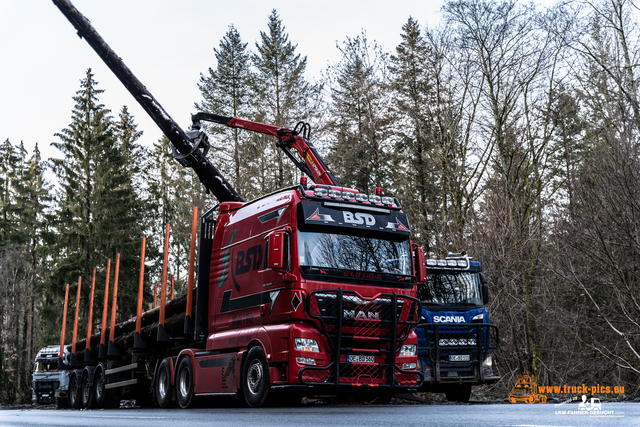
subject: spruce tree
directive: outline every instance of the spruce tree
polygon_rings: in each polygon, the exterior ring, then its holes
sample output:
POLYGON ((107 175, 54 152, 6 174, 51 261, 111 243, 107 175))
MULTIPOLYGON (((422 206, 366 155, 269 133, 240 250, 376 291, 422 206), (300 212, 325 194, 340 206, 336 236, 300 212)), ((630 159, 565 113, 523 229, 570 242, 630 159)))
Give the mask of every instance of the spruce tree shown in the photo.
POLYGON ((389 174, 391 163, 393 113, 391 109, 391 100, 388 82, 387 56, 376 43, 370 44, 364 32, 355 38, 348 38, 340 49, 342 57, 340 62, 329 68, 327 75, 331 98, 331 118, 329 122, 330 132, 335 142, 328 157, 341 184, 371 193, 378 187, 389 188, 391 183, 389 174))
MULTIPOLYGON (((224 37, 220 42, 218 48, 214 48, 217 65, 216 69, 209 68, 207 77, 201 74, 198 86, 202 94, 203 99, 200 104, 196 103, 196 108, 200 111, 226 116, 249 118, 251 114, 251 87, 252 73, 250 67, 250 55, 246 48, 248 44, 242 42, 239 32, 231 25, 224 37)), ((217 166, 228 178, 233 184, 238 193, 247 197, 255 196, 251 179, 255 174, 253 170, 255 153, 251 150, 250 141, 251 135, 237 128, 230 128, 220 125, 208 126, 205 122, 205 128, 212 137, 212 156, 215 156, 217 166)))
MULTIPOLYGON (((274 8, 269 18, 267 33, 261 31, 261 43, 256 43, 257 52, 251 56, 256 70, 254 87, 255 97, 256 120, 261 122, 292 129, 299 120, 310 121, 317 111, 316 101, 319 93, 319 86, 309 83, 304 76, 308 59, 296 53, 297 46, 291 43, 277 12, 274 8)), ((293 165, 280 149, 276 148, 272 137, 256 136, 254 140, 257 146, 257 152, 263 154, 259 160, 259 166, 263 172, 261 178, 262 185, 261 194, 293 184, 299 174, 293 165)))
MULTIPOLYGON (((51 298, 61 298, 67 282, 77 287, 78 276, 82 276, 85 283, 89 283, 93 267, 99 268, 98 283, 104 283, 107 258, 115 259, 117 253, 121 254, 118 306, 119 321, 135 312, 141 238, 140 218, 141 214, 139 198, 134 189, 131 153, 135 151, 134 144, 139 134, 125 108, 121 117, 122 126, 114 123, 109 110, 99 103, 98 97, 102 92, 89 69, 81 83, 81 88, 73 99, 76 101, 70 125, 57 134, 60 142, 52 144, 62 152, 63 158, 50 159, 61 187, 56 196, 55 249, 51 256, 53 266, 49 282, 53 292, 51 298)), ((87 313, 90 286, 82 286, 81 313, 87 313)), ((94 311, 100 312, 103 291, 100 286, 96 286, 94 311)), ((57 312, 48 312, 48 316, 54 320, 55 329, 59 324, 57 312)))

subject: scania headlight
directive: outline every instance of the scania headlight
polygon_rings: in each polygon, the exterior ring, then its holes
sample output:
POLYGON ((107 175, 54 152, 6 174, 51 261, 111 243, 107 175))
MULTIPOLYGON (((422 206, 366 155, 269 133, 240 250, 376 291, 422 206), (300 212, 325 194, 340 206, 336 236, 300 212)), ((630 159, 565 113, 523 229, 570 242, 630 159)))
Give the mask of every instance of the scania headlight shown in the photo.
POLYGON ((411 357, 416 356, 416 350, 417 346, 413 344, 407 345, 406 344, 401 347, 400 353, 400 357, 411 357))
POLYGON ((492 366, 492 357, 490 353, 484 360, 482 364, 482 367, 485 368, 491 368, 492 366))
POLYGON ((320 352, 318 344, 316 340, 307 338, 294 338, 294 346, 295 350, 301 351, 316 352, 320 352))
POLYGON ((473 323, 483 323, 484 313, 480 313, 476 315, 471 319, 472 324, 473 323))

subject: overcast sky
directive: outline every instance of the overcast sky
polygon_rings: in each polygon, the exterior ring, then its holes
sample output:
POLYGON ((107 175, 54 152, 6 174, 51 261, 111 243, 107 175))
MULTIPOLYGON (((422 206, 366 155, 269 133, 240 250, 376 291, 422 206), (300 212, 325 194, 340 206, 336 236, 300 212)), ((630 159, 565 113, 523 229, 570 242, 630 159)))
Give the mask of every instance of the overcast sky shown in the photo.
MULTIPOLYGON (((186 128, 190 122, 190 114, 195 113, 194 102, 201 102, 201 97, 197 86, 200 74, 216 66, 213 48, 217 46, 231 24, 235 26, 249 49, 254 50, 261 31, 266 31, 269 13, 276 8, 292 43, 297 44, 297 52, 308 57, 307 76, 316 80, 326 65, 340 60, 336 42, 341 43, 347 36, 356 37, 364 28, 370 40, 375 40, 390 52, 400 41, 401 28, 411 14, 421 24, 437 25, 442 0, 428 1, 342 1, 326 0, 322 1, 248 0, 241 1, 99 0, 71 0, 76 8, 89 19, 95 28, 177 123, 186 128)), ((106 91, 98 98, 116 117, 123 105, 127 105, 143 133, 142 142, 148 146, 161 137, 161 132, 86 42, 77 36, 74 28, 50 0, 0 0, 0 142, 8 138, 14 145, 23 142, 30 154, 37 141, 44 158, 61 156, 50 144, 58 139, 53 135, 69 125, 74 104, 73 98, 88 67, 92 69, 101 89, 106 91)))

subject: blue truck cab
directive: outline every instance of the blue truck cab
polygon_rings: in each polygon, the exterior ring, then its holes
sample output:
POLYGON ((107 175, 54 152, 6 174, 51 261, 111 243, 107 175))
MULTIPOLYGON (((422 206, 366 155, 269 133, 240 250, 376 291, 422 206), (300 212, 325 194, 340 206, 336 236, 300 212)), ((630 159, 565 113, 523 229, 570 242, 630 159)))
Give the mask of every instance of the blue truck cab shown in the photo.
POLYGON ((493 370, 492 350, 498 347, 499 338, 497 327, 490 324, 489 314, 486 308, 488 301, 488 286, 480 262, 473 261, 464 251, 458 254, 451 253, 444 259, 426 259, 427 276, 426 281, 418 284, 417 295, 422 304, 422 321, 415 330, 418 338, 419 367, 425 377, 421 391, 445 393, 448 400, 465 402, 469 400, 472 386, 493 383, 501 378, 493 370))

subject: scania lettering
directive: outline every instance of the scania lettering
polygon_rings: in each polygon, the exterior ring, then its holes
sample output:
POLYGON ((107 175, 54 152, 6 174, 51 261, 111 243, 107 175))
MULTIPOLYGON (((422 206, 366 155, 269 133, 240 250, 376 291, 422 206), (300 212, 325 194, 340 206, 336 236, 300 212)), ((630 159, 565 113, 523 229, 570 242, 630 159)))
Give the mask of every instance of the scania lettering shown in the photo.
POLYGON ((422 303, 422 323, 417 329, 420 369, 424 376, 423 391, 444 392, 449 400, 466 402, 470 398, 472 386, 496 382, 500 379, 494 372, 492 352, 498 345, 498 329, 490 324, 488 311, 485 306, 488 302, 488 286, 480 264, 464 253, 451 254, 445 259, 426 259, 427 279, 418 284, 418 297, 422 303))
MULTIPOLYGON (((196 287, 177 298, 150 311, 142 312, 142 293, 138 297, 138 315, 120 324, 102 325, 102 332, 72 343, 68 393, 72 408, 108 407, 123 397, 135 398, 139 405, 156 404, 164 408, 175 404, 187 409, 198 396, 235 396, 255 408, 283 399, 299 400, 304 396, 350 395, 357 399, 387 401, 394 393, 417 391, 422 383, 422 374, 417 368, 417 339, 414 329, 420 320, 420 302, 415 298, 417 277, 426 277, 426 269, 421 248, 411 243, 410 224, 396 197, 384 196, 378 187, 373 195, 340 186, 309 140, 310 126, 302 121, 291 129, 202 112, 193 116, 190 129, 185 133, 173 120, 80 13, 66 0, 53 1, 144 108, 173 144, 177 162, 193 169, 204 185, 221 203, 201 216, 196 287), (200 130, 202 120, 276 137, 277 145, 314 184, 309 186, 305 177, 295 185, 246 203, 206 157, 210 146, 206 134, 200 130)), ((143 285, 142 263, 140 289, 143 285)))

